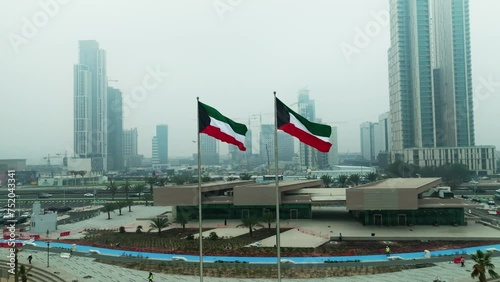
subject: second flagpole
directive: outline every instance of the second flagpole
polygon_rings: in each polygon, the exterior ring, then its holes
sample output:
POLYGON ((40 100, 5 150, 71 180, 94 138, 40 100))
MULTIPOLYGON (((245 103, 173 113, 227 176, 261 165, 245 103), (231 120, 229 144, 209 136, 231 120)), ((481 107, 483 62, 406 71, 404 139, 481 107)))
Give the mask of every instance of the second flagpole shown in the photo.
POLYGON ((277 109, 276 100, 276 91, 274 91, 274 103, 275 119, 274 146, 275 176, 276 203, 276 237, 277 259, 277 270, 278 282, 282 281, 281 280, 281 263, 280 242, 280 193, 279 186, 278 163, 278 146, 277 123, 277 116, 276 107, 277 109))
POLYGON ((202 202, 201 179, 201 166, 200 143, 200 125, 199 106, 200 108, 199 101, 199 97, 197 97, 197 105, 198 125, 197 140, 198 162, 198 200, 199 234, 199 268, 200 282, 203 282, 203 239, 202 232, 203 234, 202 225, 202 202))

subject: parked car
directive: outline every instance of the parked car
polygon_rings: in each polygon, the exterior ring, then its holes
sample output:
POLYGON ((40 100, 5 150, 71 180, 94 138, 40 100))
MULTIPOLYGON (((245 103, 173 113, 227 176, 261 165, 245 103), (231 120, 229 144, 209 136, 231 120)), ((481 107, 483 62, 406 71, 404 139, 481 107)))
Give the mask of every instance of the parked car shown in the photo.
POLYGON ((85 195, 84 193, 84 197, 94 197, 94 194, 90 193, 86 193, 85 195))
POLYGON ((129 195, 131 197, 142 197, 146 194, 144 193, 134 193, 129 195))

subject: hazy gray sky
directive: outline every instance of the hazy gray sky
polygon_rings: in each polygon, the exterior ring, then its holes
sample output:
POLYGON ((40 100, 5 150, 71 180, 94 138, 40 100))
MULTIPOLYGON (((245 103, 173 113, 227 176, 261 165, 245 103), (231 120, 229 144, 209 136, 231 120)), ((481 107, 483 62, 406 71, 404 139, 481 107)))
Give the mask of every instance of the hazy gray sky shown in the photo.
MULTIPOLYGON (((196 126, 196 97, 230 117, 247 124, 249 116, 263 114, 263 122, 271 122, 273 109, 272 91, 277 91, 279 98, 287 104, 295 103, 299 89, 307 86, 316 102, 316 116, 328 122, 347 122, 338 124, 339 151, 359 152, 359 123, 366 121, 377 121, 379 114, 389 110, 387 56, 389 44, 389 25, 383 20, 377 20, 375 14, 387 13, 389 0, 300 0, 212 0, 200 1, 170 0, 2 0, 0 6, 0 86, 2 131, 0 137, 0 158, 28 158, 30 162, 41 162, 44 155, 73 150, 73 65, 78 62, 78 40, 95 39, 107 53, 108 79, 119 80, 108 84, 123 90, 125 109, 124 128, 139 127, 139 153, 151 156, 151 139, 155 132, 155 124, 169 124, 170 156, 189 155, 195 152, 196 126), (149 68, 169 76, 160 76, 158 84, 143 97, 134 97, 134 88, 142 85, 149 68), (356 43, 357 30, 370 31, 365 44, 356 43), (357 52, 348 57, 341 47, 349 45, 357 52), (27 28, 28 23, 36 23, 35 30, 27 28), (38 3, 53 3, 45 9, 38 3)), ((500 136, 496 123, 500 118, 500 67, 500 38, 499 0, 470 0, 473 80, 476 91, 475 110, 476 144, 500 146, 500 136)), ((260 120, 253 119, 251 128, 256 130, 260 120)))

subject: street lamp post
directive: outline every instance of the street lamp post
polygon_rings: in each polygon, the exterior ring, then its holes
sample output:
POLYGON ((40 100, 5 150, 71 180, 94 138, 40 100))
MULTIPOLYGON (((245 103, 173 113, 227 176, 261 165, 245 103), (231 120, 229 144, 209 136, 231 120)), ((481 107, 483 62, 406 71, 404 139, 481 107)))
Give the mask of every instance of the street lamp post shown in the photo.
POLYGON ((49 258, 50 250, 49 252, 50 248, 49 250, 50 246, 50 242, 49 241, 45 242, 47 243, 47 267, 49 267, 49 258))

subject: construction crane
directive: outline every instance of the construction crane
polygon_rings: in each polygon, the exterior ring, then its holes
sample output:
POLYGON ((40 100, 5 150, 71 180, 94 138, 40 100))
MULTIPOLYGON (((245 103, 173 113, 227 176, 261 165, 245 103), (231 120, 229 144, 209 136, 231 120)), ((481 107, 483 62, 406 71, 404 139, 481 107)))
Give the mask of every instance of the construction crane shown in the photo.
POLYGON ((48 154, 47 157, 44 157, 42 158, 47 160, 47 164, 51 172, 52 177, 54 177, 54 172, 51 165, 51 159, 58 158, 63 158, 63 160, 66 160, 67 158, 67 152, 65 152, 65 154, 58 153, 56 154, 48 154))
POLYGON ((56 158, 61 158, 65 157, 65 154, 62 154, 58 153, 56 154, 48 154, 47 157, 43 157, 43 159, 47 160, 47 165, 50 166, 51 164, 50 160, 56 158))

